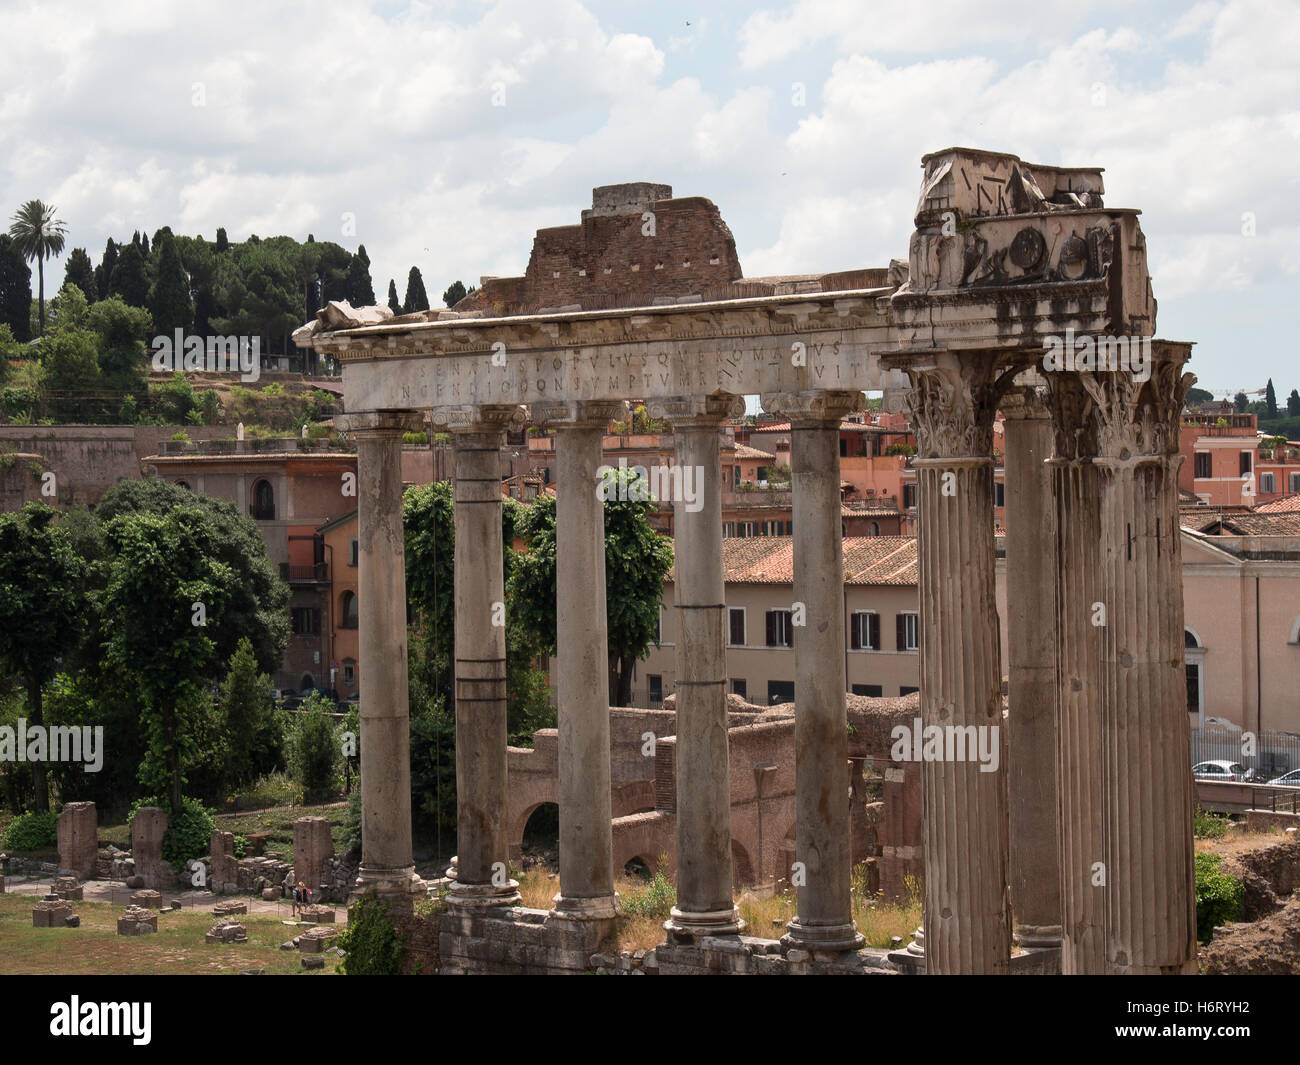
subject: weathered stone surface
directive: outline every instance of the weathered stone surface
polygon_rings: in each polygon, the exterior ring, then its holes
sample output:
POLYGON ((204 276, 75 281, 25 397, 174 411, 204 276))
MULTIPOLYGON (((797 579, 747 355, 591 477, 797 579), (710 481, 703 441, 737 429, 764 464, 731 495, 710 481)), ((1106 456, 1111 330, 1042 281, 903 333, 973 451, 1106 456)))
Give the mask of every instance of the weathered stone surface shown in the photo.
POLYGON ((305 954, 310 953, 320 954, 340 933, 340 929, 323 925, 311 928, 298 937, 299 950, 305 954))
POLYGON ((305 955, 300 959, 303 970, 308 970, 323 969, 325 966, 325 960, 323 956, 319 954, 305 955))
POLYGON ((70 914, 65 919, 65 926, 75 928, 80 927, 81 920, 79 915, 75 914, 70 914))
POLYGON ((232 918, 224 918, 217 921, 205 935, 205 943, 241 943, 248 941, 247 931, 243 925, 232 918))
POLYGON ((148 910, 132 905, 127 908, 117 921, 117 935, 131 936, 157 933, 158 915, 148 910))
POLYGON ((54 927, 64 927, 67 917, 71 915, 71 907, 62 901, 46 901, 42 900, 34 905, 32 912, 32 925, 37 928, 54 927))
POLYGON ((247 902, 241 900, 233 899, 217 903, 213 906, 212 911, 215 916, 222 917, 247 914, 248 911, 247 902))
POLYGON ((140 886, 151 889, 161 890, 174 885, 175 875, 169 863, 163 860, 161 853, 162 840, 167 828, 168 821, 166 813, 157 807, 142 807, 137 811, 132 823, 132 851, 135 875, 140 881, 140 886))
POLYGON ((306 922, 321 924, 333 924, 336 920, 336 913, 332 907, 317 904, 313 904, 301 908, 299 912, 302 920, 306 922))
POLYGON ((333 857, 334 851, 329 822, 321 817, 306 817, 297 819, 294 823, 293 871, 296 878, 304 883, 316 896, 321 894, 327 860, 333 857))
POLYGON ((161 910, 162 896, 159 891, 148 889, 133 892, 130 898, 132 904, 145 909, 161 910))
POLYGON ((62 876, 56 879, 54 886, 54 893, 61 899, 67 901, 81 901, 83 897, 83 886, 79 884, 75 876, 62 876))
POLYGON ((210 838, 210 850, 211 864, 209 876, 209 887, 215 894, 222 894, 239 889, 238 865, 234 857, 234 833, 213 829, 210 838))
POLYGON ((94 802, 74 802, 65 804, 59 816, 57 833, 60 868, 81 879, 93 878, 96 874, 97 844, 97 814, 94 802))
POLYGON ((264 901, 274 901, 281 895, 275 888, 267 887, 262 890, 261 896, 264 901))

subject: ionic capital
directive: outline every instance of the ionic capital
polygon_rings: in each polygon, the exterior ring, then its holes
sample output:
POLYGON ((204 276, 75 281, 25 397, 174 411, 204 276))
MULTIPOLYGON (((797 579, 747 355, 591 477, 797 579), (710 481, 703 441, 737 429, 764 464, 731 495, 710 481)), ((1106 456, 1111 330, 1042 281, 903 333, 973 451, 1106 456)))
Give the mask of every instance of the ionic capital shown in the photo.
POLYGON ((694 395, 652 398, 646 402, 647 412, 652 418, 669 422, 675 429, 704 428, 716 428, 728 420, 742 416, 745 408, 743 396, 725 394, 705 395, 694 395))
POLYGON ((622 420, 628 415, 629 406, 626 401, 604 400, 573 400, 561 401, 549 400, 531 404, 530 409, 534 422, 548 425, 560 430, 566 428, 603 429, 611 422, 622 420))
POLYGON ((848 415, 864 409, 866 405, 865 394, 859 391, 837 390, 808 390, 806 391, 766 393, 760 396, 760 404, 766 412, 789 418, 792 428, 821 428, 836 427, 848 415))
POLYGON ((526 425, 527 411, 523 407, 511 404, 486 405, 462 404, 433 407, 431 413, 432 421, 435 426, 451 433, 502 433, 509 430, 519 431, 526 425))

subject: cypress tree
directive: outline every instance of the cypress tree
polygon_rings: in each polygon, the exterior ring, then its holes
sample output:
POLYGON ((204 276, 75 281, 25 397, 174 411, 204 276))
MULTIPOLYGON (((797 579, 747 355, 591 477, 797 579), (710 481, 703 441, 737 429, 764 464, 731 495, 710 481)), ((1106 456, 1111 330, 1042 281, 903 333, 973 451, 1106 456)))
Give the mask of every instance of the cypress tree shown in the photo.
POLYGON ((96 302, 99 298, 94 269, 87 253, 84 248, 74 248, 70 253, 66 266, 64 284, 74 284, 85 294, 88 304, 96 302))
POLYGON ((138 307, 146 307, 148 303, 149 288, 144 258, 138 242, 134 240, 124 246, 109 281, 110 293, 118 295, 128 305, 138 307))
POLYGON ((1268 417, 1273 418, 1277 416, 1278 410, 1277 399, 1274 385, 1270 377, 1267 382, 1265 400, 1268 417))
POLYGON ((402 312, 402 308, 398 299, 394 280, 390 279, 388 294, 388 305, 395 315, 400 315, 402 312))
POLYGON ((424 284, 418 267, 413 266, 408 275, 408 282, 405 299, 403 305, 403 313, 407 314, 416 312, 429 310, 429 304, 424 284))
POLYGON ((30 337, 30 319, 32 298, 31 287, 31 270, 21 252, 8 235, 0 233, 0 324, 8 324, 15 339, 26 342, 30 337))
POLYGON ((376 300, 367 260, 363 258, 364 247, 349 261, 347 280, 347 299, 355 307, 375 306, 376 300))
POLYGON ((229 247, 229 243, 225 229, 223 227, 219 227, 216 232, 215 251, 219 254, 225 252, 229 247))
POLYGON ((95 272, 99 299, 104 299, 108 297, 112 271, 115 267, 119 257, 119 249, 112 239, 108 237, 101 261, 95 272))
POLYGON ((174 239, 166 232, 161 242, 155 241, 155 248, 158 252, 157 278, 150 293, 149 309, 152 314, 155 328, 160 334, 171 335, 176 328, 188 332, 192 324, 194 311, 190 293, 189 280, 174 239))

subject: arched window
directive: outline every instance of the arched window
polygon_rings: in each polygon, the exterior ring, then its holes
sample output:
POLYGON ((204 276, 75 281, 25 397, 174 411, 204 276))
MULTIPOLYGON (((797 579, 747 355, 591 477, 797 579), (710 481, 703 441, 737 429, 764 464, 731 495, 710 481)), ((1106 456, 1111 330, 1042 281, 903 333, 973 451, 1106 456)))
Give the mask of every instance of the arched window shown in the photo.
POLYGON ((357 629, 359 621, 359 602, 357 596, 351 591, 346 591, 342 594, 340 606, 340 620, 339 627, 346 629, 357 629))
POLYGON ((262 521, 273 520, 275 516, 275 508, 274 491, 268 480, 260 479, 255 483, 253 491, 253 502, 250 508, 250 514, 257 520, 262 521))
POLYGON ((872 521, 869 525, 868 535, 875 537, 880 535, 880 527, 878 522, 872 521))

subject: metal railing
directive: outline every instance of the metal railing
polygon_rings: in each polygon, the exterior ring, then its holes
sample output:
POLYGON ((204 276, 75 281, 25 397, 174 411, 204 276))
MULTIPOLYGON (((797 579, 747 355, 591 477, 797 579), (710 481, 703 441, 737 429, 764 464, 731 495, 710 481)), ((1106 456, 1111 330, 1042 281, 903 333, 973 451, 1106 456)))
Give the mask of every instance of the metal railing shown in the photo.
POLYGON ((1209 761, 1221 760, 1238 763, 1249 771, 1253 771, 1254 782, 1266 782, 1300 766, 1300 735, 1274 730, 1264 730, 1256 734, 1234 729, 1209 727, 1191 729, 1191 751, 1193 764, 1209 761))

